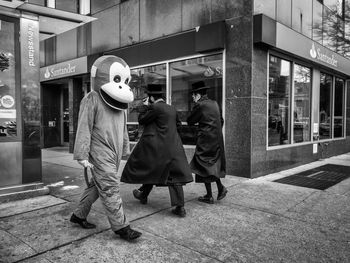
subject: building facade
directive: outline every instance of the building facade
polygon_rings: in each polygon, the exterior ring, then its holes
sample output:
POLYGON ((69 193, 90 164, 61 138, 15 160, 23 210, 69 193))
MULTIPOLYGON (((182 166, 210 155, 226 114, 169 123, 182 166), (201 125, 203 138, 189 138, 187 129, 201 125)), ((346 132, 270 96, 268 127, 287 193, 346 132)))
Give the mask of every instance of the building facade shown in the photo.
MULTIPOLYGON (((51 9, 47 7, 31 4, 26 1, 0 1, 0 8, 0 126, 0 202, 9 200, 10 196, 17 193, 17 198, 29 197, 49 192, 44 186, 42 180, 41 141, 42 134, 41 129, 42 111, 40 105, 40 39, 46 38, 45 27, 48 23, 57 28, 54 33, 59 33, 58 28, 72 28, 73 24, 80 24, 84 21, 82 16, 78 14, 73 17, 71 13, 65 11, 51 9)), ((91 21, 91 17, 86 17, 87 21, 91 21)))
POLYGON ((90 89, 89 71, 94 60, 101 55, 108 54, 119 56, 127 62, 132 70, 131 86, 135 95, 135 100, 128 110, 128 126, 130 140, 136 143, 143 129, 138 126, 136 109, 143 99, 145 86, 150 83, 164 84, 167 102, 176 107, 183 122, 181 137, 189 157, 193 154, 197 128, 188 126, 185 121, 192 106, 190 91, 192 83, 202 79, 208 87, 208 96, 219 103, 225 120, 224 130, 227 164, 227 174, 252 178, 346 152, 350 150, 349 140, 350 128, 347 120, 349 103, 347 90, 350 73, 350 25, 348 0, 254 0, 177 0, 150 0, 104 1, 90 0, 88 14, 96 20, 60 34, 50 37, 40 42, 41 122, 41 146, 48 147, 67 144, 73 150, 80 100, 90 89))

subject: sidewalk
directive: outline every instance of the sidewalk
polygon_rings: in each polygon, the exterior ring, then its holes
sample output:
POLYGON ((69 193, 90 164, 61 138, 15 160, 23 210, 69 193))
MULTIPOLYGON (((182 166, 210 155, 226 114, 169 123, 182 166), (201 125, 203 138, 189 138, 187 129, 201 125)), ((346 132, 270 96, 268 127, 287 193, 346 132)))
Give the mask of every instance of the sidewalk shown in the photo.
POLYGON ((206 192, 203 185, 192 183, 184 187, 187 215, 184 219, 176 217, 170 213, 170 202, 167 188, 161 187, 153 189, 147 205, 143 205, 133 198, 132 191, 136 185, 121 184, 121 191, 125 212, 133 227, 144 234, 139 240, 131 244, 120 239, 111 231, 101 203, 97 200, 89 216, 89 220, 97 225, 97 229, 85 230, 71 224, 69 218, 83 190, 85 183, 81 167, 72 159, 72 155, 58 150, 43 150, 43 181, 50 189, 50 195, 7 203, 0 204, 0 262, 50 263, 56 262, 177 262, 350 262, 350 178, 343 181, 323 191, 273 182, 277 179, 326 164, 335 164, 350 166, 350 153, 326 159, 281 172, 254 179, 250 179, 228 176, 223 180, 229 191, 226 198, 212 205, 197 202, 196 198, 206 192))

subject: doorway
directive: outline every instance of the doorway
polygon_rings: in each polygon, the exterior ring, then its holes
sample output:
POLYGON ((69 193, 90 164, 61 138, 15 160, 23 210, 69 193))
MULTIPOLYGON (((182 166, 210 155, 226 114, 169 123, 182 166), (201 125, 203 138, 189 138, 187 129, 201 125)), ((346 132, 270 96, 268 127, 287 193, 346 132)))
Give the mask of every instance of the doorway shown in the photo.
POLYGON ((42 142, 43 148, 46 148, 60 146, 69 146, 69 94, 68 83, 64 83, 49 83, 42 84, 42 123, 43 137, 42 142))

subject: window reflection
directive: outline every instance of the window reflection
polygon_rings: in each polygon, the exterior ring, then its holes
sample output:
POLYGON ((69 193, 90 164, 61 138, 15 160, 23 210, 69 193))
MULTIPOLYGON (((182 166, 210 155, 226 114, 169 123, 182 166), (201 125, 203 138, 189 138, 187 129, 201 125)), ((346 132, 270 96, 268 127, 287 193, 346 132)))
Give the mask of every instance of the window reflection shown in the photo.
POLYGON ((344 26, 344 21, 336 15, 336 13, 332 10, 326 7, 324 7, 323 16, 323 45, 335 52, 338 52, 342 49, 340 48, 343 43, 342 38, 343 40, 344 26))
POLYGON ((137 141, 140 137, 142 133, 143 128, 138 126, 138 116, 141 110, 143 105, 142 101, 147 95, 145 92, 147 85, 152 83, 155 84, 163 84, 165 88, 166 80, 166 64, 157 65, 139 68, 133 69, 131 71, 132 78, 129 84, 134 94, 134 101, 129 104, 128 115, 127 119, 128 125, 129 137, 130 141, 137 141))
POLYGON ((293 125, 294 137, 294 142, 303 142, 310 141, 310 113, 311 101, 310 103, 311 95, 311 72, 310 68, 305 67, 295 64, 294 69, 294 121, 293 125))
POLYGON ((314 40, 321 44, 323 43, 323 28, 322 24, 323 10, 323 5, 317 0, 313 0, 313 36, 312 36, 314 40))
POLYGON ((343 111, 344 99, 344 87, 345 83, 343 79, 336 78, 335 81, 334 103, 334 128, 333 126, 334 133, 334 138, 343 137, 344 117, 343 111))
POLYGON ((332 80, 332 76, 329 75, 324 73, 321 73, 320 80, 320 92, 319 113, 319 139, 327 139, 331 138, 331 102, 332 80))
POLYGON ((306 36, 311 37, 312 33, 312 1, 299 0, 295 0, 293 1, 292 10, 292 28, 297 31, 305 35, 306 36))
POLYGON ((15 57, 15 24, 11 22, 0 20, 1 25, 0 36, 0 44, 1 42, 0 51, 0 137, 13 137, 17 136, 16 113, 16 103, 15 99, 16 91, 15 92, 16 84, 15 57))
POLYGON ((343 14, 343 0, 323 0, 324 5, 328 7, 330 9, 334 11, 340 16, 344 15, 343 14))
MULTIPOLYGON (((209 87, 207 91, 208 97, 218 102, 218 104, 222 110, 222 67, 223 63, 221 54, 217 55, 203 57, 175 62, 169 64, 170 68, 171 94, 171 104, 174 105, 178 112, 181 121, 185 122, 193 106, 190 90, 193 83, 201 80, 205 82, 205 85, 209 87)), ((180 134, 183 144, 187 144, 192 145, 196 143, 196 128, 183 124, 180 134)))
POLYGON ((272 146, 290 143, 289 126, 289 111, 291 79, 291 63, 287 61, 274 56, 270 56, 269 67, 269 90, 268 97, 269 101, 268 118, 268 145, 272 146))

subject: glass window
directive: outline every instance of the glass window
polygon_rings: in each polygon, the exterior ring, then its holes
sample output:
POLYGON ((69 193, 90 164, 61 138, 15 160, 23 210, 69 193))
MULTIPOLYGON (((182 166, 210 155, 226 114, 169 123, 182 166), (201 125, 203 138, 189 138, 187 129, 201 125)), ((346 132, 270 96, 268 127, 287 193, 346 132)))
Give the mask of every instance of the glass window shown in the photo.
POLYGON ((324 5, 336 12, 339 16, 342 16, 343 14, 343 0, 323 0, 324 5))
POLYGON ((345 82, 343 79, 337 78, 335 80, 334 102, 334 123, 333 127, 334 133, 334 138, 344 137, 343 129, 344 125, 344 114, 343 110, 344 106, 344 92, 345 82))
POLYGON ((321 73, 320 80, 320 91, 319 112, 319 139, 327 139, 331 138, 331 115, 332 83, 333 79, 332 76, 324 73, 321 73))
POLYGON ((313 0, 313 39, 319 43, 322 44, 323 28, 322 22, 323 12, 323 5, 317 0, 313 0))
POLYGON ((56 9, 62 10, 70 12, 77 13, 78 9, 78 0, 56 0, 56 9))
POLYGON ((291 27, 291 13, 292 0, 278 0, 277 3, 277 21, 280 22, 285 25, 291 27))
POLYGON ((269 102, 268 111, 268 145, 272 146, 290 143, 290 129, 289 122, 291 78, 291 64, 290 62, 274 56, 270 56, 269 65, 269 83, 268 98, 269 102))
POLYGON ((261 13, 266 15, 273 19, 275 19, 276 7, 276 0, 255 0, 254 3, 254 14, 261 14, 261 13))
POLYGON ((29 0, 28 2, 31 4, 40 5, 41 6, 45 6, 45 0, 29 0))
POLYGON ((310 141, 310 124, 311 118, 310 119, 311 96, 311 72, 310 68, 309 68, 295 64, 294 67, 294 112, 293 119, 294 143, 310 141))
POLYGON ((15 62, 15 23, 3 20, 0 20, 0 44, 1 42, 0 51, 0 137, 17 137, 16 112, 16 79, 19 77, 16 77, 15 62))
POLYGON ((336 52, 340 50, 342 36, 344 32, 344 21, 337 16, 335 12, 326 7, 324 7, 323 14, 323 45, 336 52))
MULTIPOLYGON (((170 63, 171 102, 177 110, 181 121, 185 123, 193 105, 192 99, 190 91, 193 83, 199 81, 204 81, 209 88, 207 92, 209 98, 217 101, 222 110, 222 70, 223 63, 222 56, 220 53, 219 55, 215 55, 191 59, 170 63)), ((191 126, 183 125, 180 134, 183 144, 192 145, 196 143, 196 128, 191 126)))
POLYGON ((311 37, 312 33, 312 1, 299 0, 295 0, 293 1, 292 10, 292 28, 297 31, 307 36, 307 37, 311 37))
POLYGON ((147 97, 145 90, 146 86, 151 83, 162 84, 166 87, 166 64, 156 65, 133 69, 131 70, 132 78, 129 84, 133 91, 134 95, 134 101, 129 105, 127 121, 128 121, 128 125, 129 137, 130 141, 138 141, 142 133, 143 128, 138 126, 138 116, 143 104, 142 100, 147 97))

